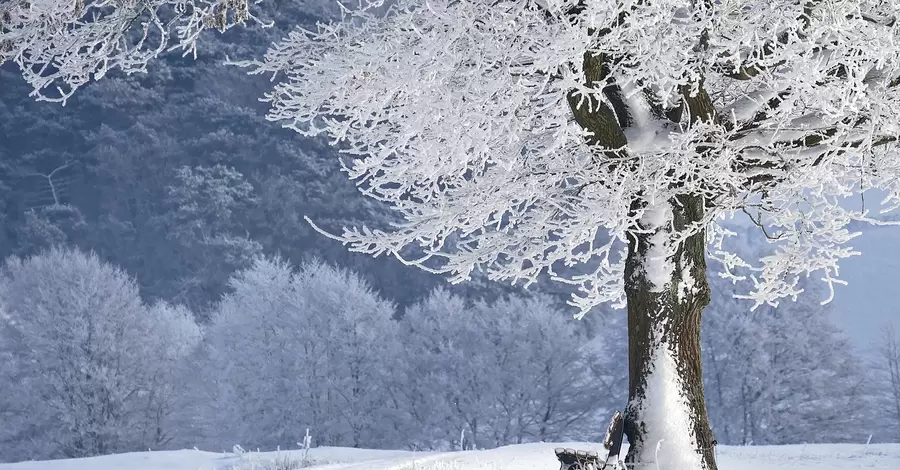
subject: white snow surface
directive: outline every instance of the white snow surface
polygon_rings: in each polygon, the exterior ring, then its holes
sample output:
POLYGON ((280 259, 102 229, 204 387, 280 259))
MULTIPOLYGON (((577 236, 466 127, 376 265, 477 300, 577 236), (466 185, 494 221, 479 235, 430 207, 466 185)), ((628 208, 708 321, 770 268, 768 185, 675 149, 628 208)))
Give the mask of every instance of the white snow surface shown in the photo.
POLYGON ((621 87, 633 121, 631 125, 623 129, 630 149, 635 152, 653 152, 668 148, 671 144, 670 134, 665 121, 653 117, 649 103, 641 88, 636 86, 633 82, 628 82, 621 87))
MULTIPOLYGON (((316 464, 309 468, 313 470, 557 470, 559 465, 553 452, 555 446, 597 451, 604 455, 600 443, 540 443, 509 446, 491 450, 443 453, 423 453, 337 448, 316 448, 311 450, 310 457, 316 464)), ((900 469, 900 444, 882 444, 866 446, 862 444, 820 444, 809 445, 743 447, 721 446, 718 450, 718 461, 720 470, 795 470, 900 469)), ((133 453, 81 459, 0 464, 0 470, 265 470, 264 461, 277 459, 278 453, 250 453, 240 457, 230 453, 215 453, 192 450, 133 453)), ((300 455, 299 451, 281 452, 295 457, 300 455)), ((660 464, 659 470, 667 470, 673 467, 660 464)))
POLYGON ((648 241, 650 245, 645 253, 644 268, 652 292, 662 292, 667 284, 671 281, 674 268, 674 264, 670 258, 670 250, 669 241, 670 233, 668 225, 672 222, 673 215, 671 207, 667 204, 659 204, 649 208, 645 211, 641 220, 643 226, 649 230, 656 230, 648 241))
POLYGON ((677 367, 674 352, 667 343, 662 342, 653 354, 644 397, 640 406, 648 431, 645 437, 645 445, 639 461, 657 463, 669 470, 695 470, 701 468, 701 461, 699 455, 695 450, 699 447, 691 427, 690 414, 687 399, 680 393, 684 389, 678 376, 677 367))

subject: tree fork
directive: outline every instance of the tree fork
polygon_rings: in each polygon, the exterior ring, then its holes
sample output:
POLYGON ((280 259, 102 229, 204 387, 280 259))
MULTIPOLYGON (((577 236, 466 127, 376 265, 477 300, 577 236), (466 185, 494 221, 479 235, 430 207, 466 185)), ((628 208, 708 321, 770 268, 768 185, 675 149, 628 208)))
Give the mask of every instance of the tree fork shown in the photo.
MULTIPOLYGON (((657 446, 676 445, 676 443, 648 442, 647 438, 656 434, 657 430, 649 428, 661 424, 647 421, 648 413, 668 412, 672 410, 645 409, 649 379, 654 370, 654 357, 661 348, 668 348, 676 364, 679 396, 677 401, 685 403, 690 427, 679 431, 690 437, 703 470, 716 470, 713 435, 709 426, 703 390, 700 341, 701 314, 710 301, 710 291, 706 276, 705 249, 705 231, 690 236, 676 248, 674 258, 668 260, 672 268, 665 286, 658 286, 648 276, 648 264, 661 261, 648 259, 648 250, 654 242, 653 236, 664 230, 667 241, 703 218, 704 206, 702 198, 694 196, 680 196, 666 204, 673 214, 659 227, 646 226, 632 234, 629 244, 625 270, 629 339, 629 401, 625 416, 625 432, 631 445, 626 461, 635 464, 635 468, 656 468, 657 462, 648 461, 647 456, 654 456, 657 446)), ((675 451, 682 454, 691 450, 680 448, 675 451)), ((680 470, 679 463, 673 462, 680 470)))
MULTIPOLYGON (((649 468, 657 468, 655 463, 643 458, 645 447, 655 448, 656 442, 644 442, 647 434, 646 412, 642 409, 654 354, 660 347, 671 347, 677 367, 681 395, 687 403, 690 428, 678 431, 692 436, 692 449, 680 448, 678 452, 697 451, 702 470, 716 470, 712 433, 709 426, 703 390, 700 342, 700 324, 702 311, 710 302, 710 291, 706 277, 705 248, 705 231, 701 231, 687 238, 676 250, 670 279, 658 293, 647 275, 647 251, 651 244, 651 238, 660 230, 665 231, 667 241, 703 219, 705 203, 702 197, 683 195, 667 203, 672 212, 671 224, 653 228, 641 227, 631 234, 625 269, 625 287, 628 306, 629 352, 629 404, 626 410, 625 431, 631 445, 625 461, 649 468)), ((585 143, 614 152, 628 143, 614 110, 590 95, 581 97, 570 92, 568 100, 576 122, 592 134, 585 143)), ((693 94, 689 86, 680 89, 692 123, 716 119, 715 108, 702 84, 693 94)), ((585 53, 583 66, 587 86, 593 88, 604 82, 606 57, 585 53)))

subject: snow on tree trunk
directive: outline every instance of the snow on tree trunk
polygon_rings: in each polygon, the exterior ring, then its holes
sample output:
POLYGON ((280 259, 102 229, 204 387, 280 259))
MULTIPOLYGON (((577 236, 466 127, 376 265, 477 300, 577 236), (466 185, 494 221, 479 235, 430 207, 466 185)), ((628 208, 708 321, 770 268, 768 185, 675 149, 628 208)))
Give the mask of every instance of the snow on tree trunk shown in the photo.
POLYGON ((701 370, 700 329, 701 314, 710 297, 704 254, 705 234, 701 232, 687 238, 675 247, 671 247, 673 235, 704 216, 702 199, 691 197, 680 197, 647 209, 641 220, 641 230, 637 230, 630 242, 625 272, 629 330, 629 402, 626 411, 625 431, 631 445, 626 461, 636 464, 635 468, 657 468, 669 470, 716 470, 712 437, 705 405, 701 370))

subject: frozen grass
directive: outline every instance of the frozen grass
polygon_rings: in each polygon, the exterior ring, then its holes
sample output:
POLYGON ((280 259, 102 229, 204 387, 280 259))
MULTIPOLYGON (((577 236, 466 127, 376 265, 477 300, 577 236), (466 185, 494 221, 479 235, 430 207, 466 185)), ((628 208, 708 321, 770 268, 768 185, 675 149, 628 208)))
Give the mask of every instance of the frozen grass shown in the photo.
POLYGON ((462 465, 458 462, 437 461, 439 462, 411 462, 400 465, 391 470, 463 470, 462 465))
MULTIPOLYGON (((472 467, 457 460, 417 460, 401 464, 395 467, 391 467, 390 470, 467 470, 472 467)), ((487 464, 487 466, 478 467, 478 470, 502 470, 498 466, 491 464, 487 464)))
POLYGON ((232 466, 231 470, 296 470, 309 468, 315 466, 325 465, 329 462, 315 461, 298 457, 287 453, 263 454, 249 452, 241 456, 239 461, 232 466))

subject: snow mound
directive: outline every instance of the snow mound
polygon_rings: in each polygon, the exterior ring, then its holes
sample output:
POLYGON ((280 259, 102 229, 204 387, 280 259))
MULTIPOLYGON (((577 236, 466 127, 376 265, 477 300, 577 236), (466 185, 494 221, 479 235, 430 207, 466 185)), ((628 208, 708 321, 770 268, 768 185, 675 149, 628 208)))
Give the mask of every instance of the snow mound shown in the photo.
MULTIPOLYGON (((597 451, 604 455, 602 445, 597 443, 541 443, 509 446, 491 450, 441 453, 423 453, 340 448, 318 448, 310 450, 311 470, 555 470, 559 468, 553 450, 557 446, 597 451)), ((726 470, 842 470, 857 468, 900 470, 900 444, 882 444, 866 446, 861 444, 807 445, 743 447, 721 446, 718 453, 719 469, 726 470)), ((90 458, 0 464, 0 470, 240 470, 258 465, 259 470, 268 469, 262 464, 280 457, 300 458, 300 451, 280 452, 248 453, 241 456, 229 453, 215 453, 192 450, 131 453, 90 458)), ((659 470, 667 470, 665 464, 660 462, 659 470)))

